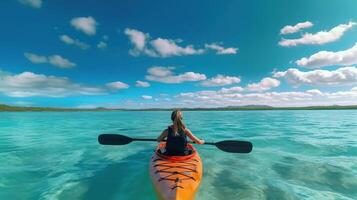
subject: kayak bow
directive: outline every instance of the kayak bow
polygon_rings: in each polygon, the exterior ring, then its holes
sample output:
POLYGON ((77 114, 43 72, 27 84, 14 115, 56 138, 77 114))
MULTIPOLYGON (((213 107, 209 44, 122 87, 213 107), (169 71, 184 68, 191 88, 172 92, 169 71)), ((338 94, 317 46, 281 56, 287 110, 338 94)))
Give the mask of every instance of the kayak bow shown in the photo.
POLYGON ((202 164, 201 159, 198 153, 194 147, 190 144, 188 144, 188 149, 192 150, 192 154, 185 156, 170 156, 164 155, 160 153, 159 149, 164 149, 166 144, 165 142, 161 142, 158 146, 154 154, 151 158, 150 165, 150 176, 155 189, 159 198, 165 200, 193 200, 196 192, 201 181, 202 173, 202 164))

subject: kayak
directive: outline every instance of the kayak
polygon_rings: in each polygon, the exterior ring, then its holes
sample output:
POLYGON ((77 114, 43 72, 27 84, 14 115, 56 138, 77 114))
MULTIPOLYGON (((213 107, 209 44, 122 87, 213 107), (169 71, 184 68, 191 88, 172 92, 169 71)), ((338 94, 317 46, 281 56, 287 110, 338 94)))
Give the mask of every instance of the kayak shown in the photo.
POLYGON ((166 144, 165 142, 161 142, 158 146, 150 160, 150 164, 149 168, 150 172, 150 176, 154 187, 159 198, 165 200, 193 200, 202 178, 202 164, 201 159, 198 153, 194 147, 190 143, 187 148, 193 152, 189 155, 185 156, 170 156, 164 155, 160 153, 160 149, 164 149, 166 144))

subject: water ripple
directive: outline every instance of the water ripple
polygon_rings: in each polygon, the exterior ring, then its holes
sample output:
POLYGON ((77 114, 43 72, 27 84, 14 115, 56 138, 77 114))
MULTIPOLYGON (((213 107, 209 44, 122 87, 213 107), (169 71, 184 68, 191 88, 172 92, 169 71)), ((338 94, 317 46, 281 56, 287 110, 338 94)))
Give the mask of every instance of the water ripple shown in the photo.
MULTIPOLYGON (((184 117, 188 126, 197 136, 209 141, 217 141, 228 139, 249 140, 255 145, 251 154, 231 154, 222 152, 211 146, 197 146, 204 163, 204 174, 201 186, 196 199, 212 200, 217 199, 357 199, 357 142, 356 138, 357 128, 357 111, 349 110, 345 111, 246 111, 185 112, 184 117)), ((148 173, 148 162, 156 143, 135 142, 125 146, 101 146, 97 144, 97 136, 101 133, 117 133, 135 137, 155 138, 170 122, 170 112, 68 112, 0 113, 0 199, 155 199, 155 193, 151 185, 148 173)))

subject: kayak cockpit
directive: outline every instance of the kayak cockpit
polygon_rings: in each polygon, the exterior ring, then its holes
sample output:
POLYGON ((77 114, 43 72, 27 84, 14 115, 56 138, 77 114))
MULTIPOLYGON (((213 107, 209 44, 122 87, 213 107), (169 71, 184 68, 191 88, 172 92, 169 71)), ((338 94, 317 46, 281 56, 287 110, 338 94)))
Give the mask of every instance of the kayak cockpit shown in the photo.
POLYGON ((166 159, 174 161, 182 161, 187 160, 193 157, 196 153, 196 149, 191 144, 187 144, 187 148, 186 146, 187 152, 182 156, 177 156, 167 155, 165 150, 166 144, 167 143, 163 142, 159 144, 155 152, 158 156, 164 159, 166 159))

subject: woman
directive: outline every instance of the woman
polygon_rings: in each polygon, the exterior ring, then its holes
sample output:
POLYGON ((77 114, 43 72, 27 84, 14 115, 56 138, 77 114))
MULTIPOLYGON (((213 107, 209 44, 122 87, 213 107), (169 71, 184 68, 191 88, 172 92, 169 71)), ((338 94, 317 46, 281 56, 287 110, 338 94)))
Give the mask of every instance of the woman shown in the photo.
POLYGON ((187 136, 193 141, 198 144, 204 144, 204 140, 201 140, 194 136, 192 132, 187 128, 186 127, 183 121, 183 116, 182 112, 178 110, 174 110, 171 115, 171 119, 173 123, 172 125, 168 126, 168 128, 164 130, 161 134, 157 139, 158 141, 162 141, 166 138, 167 142, 166 143, 166 148, 161 150, 161 152, 167 155, 176 156, 180 156, 189 154, 186 147, 187 145, 187 136))

